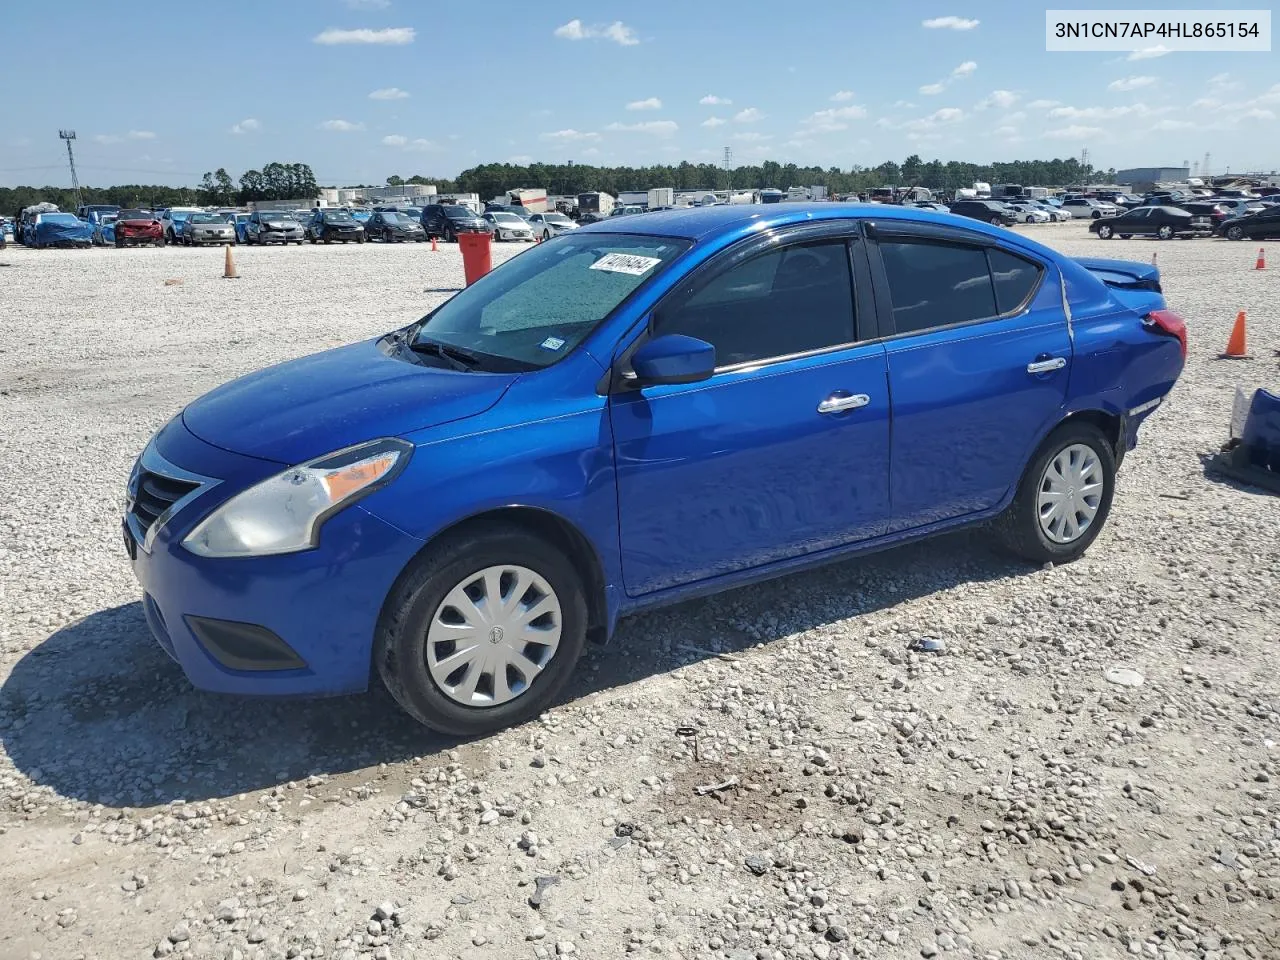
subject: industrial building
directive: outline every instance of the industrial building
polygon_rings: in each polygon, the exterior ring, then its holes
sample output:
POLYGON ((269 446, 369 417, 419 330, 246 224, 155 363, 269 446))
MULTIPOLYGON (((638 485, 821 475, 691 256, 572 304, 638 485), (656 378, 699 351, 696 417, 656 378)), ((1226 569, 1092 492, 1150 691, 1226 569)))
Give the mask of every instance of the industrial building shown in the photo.
POLYGON ((1190 177, 1190 168, 1185 166, 1175 167, 1134 168, 1117 171, 1116 180, 1117 185, 1129 187, 1134 193, 1142 193, 1156 188, 1157 183, 1183 183, 1190 177))

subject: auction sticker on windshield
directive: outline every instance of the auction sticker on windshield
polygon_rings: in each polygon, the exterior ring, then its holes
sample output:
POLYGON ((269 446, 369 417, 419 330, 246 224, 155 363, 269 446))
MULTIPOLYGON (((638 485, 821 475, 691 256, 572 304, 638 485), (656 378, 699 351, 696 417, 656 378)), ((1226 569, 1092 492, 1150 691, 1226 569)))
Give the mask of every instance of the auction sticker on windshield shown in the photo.
POLYGON ((636 276, 640 277, 662 261, 658 258, 629 254, 611 253, 602 257, 590 266, 590 270, 599 270, 636 276))

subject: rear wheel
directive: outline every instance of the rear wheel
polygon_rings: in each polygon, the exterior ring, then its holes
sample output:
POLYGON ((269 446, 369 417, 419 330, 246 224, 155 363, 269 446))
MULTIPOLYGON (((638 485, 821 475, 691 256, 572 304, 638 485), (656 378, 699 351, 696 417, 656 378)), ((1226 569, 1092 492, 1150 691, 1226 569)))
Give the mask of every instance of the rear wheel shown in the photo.
POLYGON ((383 242, 389 244, 393 242, 393 237, 392 232, 388 229, 383 232, 382 237, 383 242))
POLYGON ((1226 237, 1230 240, 1236 241, 1245 239, 1244 230, 1238 225, 1230 225, 1225 232, 1226 237))
POLYGON ((549 544, 523 531, 494 528, 452 538, 419 557, 388 599, 379 624, 374 654, 377 668, 390 693, 408 713, 434 730, 458 736, 479 736, 534 718, 550 704, 568 679, 583 648, 586 631, 586 602, 579 576, 570 560, 549 544))
POLYGON ((1111 225, 1103 224, 1098 227, 1097 233, 1098 237, 1105 240, 1113 237, 1113 231, 1111 225))
POLYGON ((443 238, 446 242, 452 243, 457 241, 457 237, 452 227, 447 226, 444 231, 443 238))
POLYGON ((1012 552, 1036 563, 1069 563, 1083 554, 1101 530, 1109 514, 1114 488, 1116 465, 1113 448, 1098 426, 1085 422, 1069 422, 1057 427, 1043 443, 1027 468, 1012 502, 994 525, 1003 545, 1012 552))
POLYGON ((1161 240, 1169 240, 1174 238, 1175 232, 1173 227, 1167 224, 1159 227, 1157 233, 1157 237, 1161 240))
POLYGON ((123 236, 117 234, 114 239, 114 246, 117 248, 125 248, 125 240, 123 236))

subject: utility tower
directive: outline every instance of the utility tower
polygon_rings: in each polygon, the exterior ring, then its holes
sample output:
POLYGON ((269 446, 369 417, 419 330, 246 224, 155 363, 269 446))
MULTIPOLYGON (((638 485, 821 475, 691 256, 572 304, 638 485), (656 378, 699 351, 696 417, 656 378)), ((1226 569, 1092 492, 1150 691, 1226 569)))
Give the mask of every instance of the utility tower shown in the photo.
POLYGON ((72 141, 76 139, 76 134, 74 130, 64 129, 59 131, 59 138, 66 142, 69 160, 71 179, 77 207, 83 206, 83 201, 76 171, 72 146, 72 141))
POLYGON ((723 165, 726 172, 726 188, 732 195, 732 168, 733 152, 731 146, 725 145, 723 155, 723 165))
POLYGON ((1090 179, 1088 172, 1089 152, 1087 148, 1083 148, 1081 153, 1080 162, 1082 177, 1085 185, 1088 185, 1090 179))

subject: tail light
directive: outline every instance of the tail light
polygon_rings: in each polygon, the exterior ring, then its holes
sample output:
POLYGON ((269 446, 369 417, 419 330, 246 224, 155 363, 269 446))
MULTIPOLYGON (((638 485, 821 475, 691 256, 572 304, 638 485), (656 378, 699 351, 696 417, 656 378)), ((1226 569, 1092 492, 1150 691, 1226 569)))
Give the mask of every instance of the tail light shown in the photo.
POLYGON ((1153 310, 1143 318, 1143 325, 1148 329, 1161 334, 1177 338, 1180 344, 1183 361, 1186 359, 1188 342, 1185 321, 1176 313, 1167 309, 1153 310))

